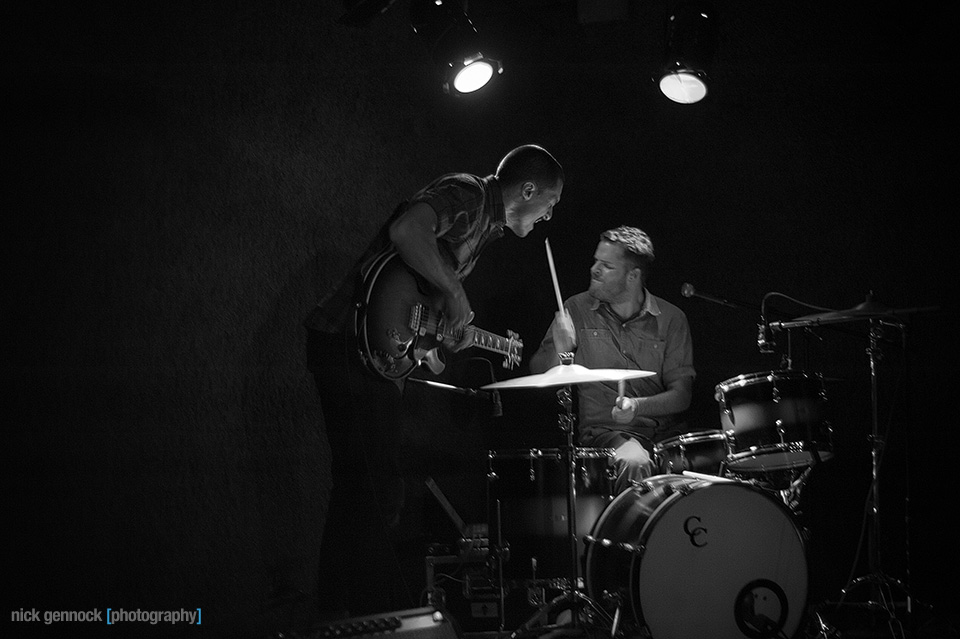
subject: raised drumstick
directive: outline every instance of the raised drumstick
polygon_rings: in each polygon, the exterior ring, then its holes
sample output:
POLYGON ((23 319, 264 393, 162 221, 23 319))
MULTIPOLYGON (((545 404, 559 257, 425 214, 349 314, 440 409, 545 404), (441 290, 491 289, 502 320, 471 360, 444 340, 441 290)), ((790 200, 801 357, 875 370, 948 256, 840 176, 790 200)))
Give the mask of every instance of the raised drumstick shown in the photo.
POLYGON ((553 258, 551 249, 548 237, 545 241, 546 252, 554 289, 558 305, 558 309, 562 315, 564 310, 553 258))

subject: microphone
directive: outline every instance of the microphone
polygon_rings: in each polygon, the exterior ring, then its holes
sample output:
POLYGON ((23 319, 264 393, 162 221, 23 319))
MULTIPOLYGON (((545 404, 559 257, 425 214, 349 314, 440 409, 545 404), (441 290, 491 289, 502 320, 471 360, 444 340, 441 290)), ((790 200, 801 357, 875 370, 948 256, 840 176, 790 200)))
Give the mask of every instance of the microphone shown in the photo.
POLYGON ((692 283, 684 283, 681 288, 681 294, 685 297, 696 297, 721 305, 736 308, 737 306, 724 299, 706 293, 698 292, 692 283))
POLYGON ((760 353, 765 354, 771 354, 776 352, 776 344, 771 325, 764 320, 758 323, 758 330, 757 343, 760 353))

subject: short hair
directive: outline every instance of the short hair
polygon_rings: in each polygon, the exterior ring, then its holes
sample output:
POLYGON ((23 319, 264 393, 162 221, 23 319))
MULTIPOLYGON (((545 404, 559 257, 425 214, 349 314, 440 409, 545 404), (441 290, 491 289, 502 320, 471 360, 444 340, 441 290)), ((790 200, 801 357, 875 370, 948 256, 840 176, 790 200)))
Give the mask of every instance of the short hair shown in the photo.
POLYGON ((634 227, 621 226, 601 233, 601 240, 618 244, 624 249, 624 255, 636 268, 640 268, 643 273, 643 279, 645 283, 650 266, 655 260, 654 248, 651 238, 643 231, 634 227))
POLYGON ((511 187, 527 181, 532 181, 537 184, 538 189, 550 188, 564 181, 564 174, 562 166, 549 152, 537 145, 523 145, 513 149, 501 159, 496 172, 496 176, 503 187, 511 187))

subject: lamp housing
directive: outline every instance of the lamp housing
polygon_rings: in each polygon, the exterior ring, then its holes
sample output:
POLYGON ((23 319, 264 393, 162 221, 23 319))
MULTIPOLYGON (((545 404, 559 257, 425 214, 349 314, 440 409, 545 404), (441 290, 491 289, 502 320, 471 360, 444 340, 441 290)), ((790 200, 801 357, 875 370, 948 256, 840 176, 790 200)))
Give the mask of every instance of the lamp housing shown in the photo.
POLYGON ((410 4, 410 21, 414 32, 418 34, 427 46, 429 55, 439 69, 443 79, 443 89, 446 93, 457 96, 468 95, 484 87, 502 73, 502 63, 485 54, 477 29, 456 0, 412 0, 410 4))
POLYGON ((688 1, 677 3, 667 17, 667 30, 665 60, 659 79, 659 88, 666 97, 675 102, 683 104, 691 104, 701 101, 708 94, 709 80, 708 68, 712 63, 717 48, 718 32, 716 11, 710 3, 688 1))

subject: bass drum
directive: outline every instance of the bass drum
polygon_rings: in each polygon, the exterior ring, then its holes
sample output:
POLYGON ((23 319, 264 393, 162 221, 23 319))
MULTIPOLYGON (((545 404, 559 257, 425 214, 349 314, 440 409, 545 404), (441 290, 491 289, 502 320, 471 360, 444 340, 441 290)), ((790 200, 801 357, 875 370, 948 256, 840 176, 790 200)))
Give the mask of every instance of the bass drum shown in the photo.
POLYGON ((677 475, 658 475, 623 492, 603 511, 587 540, 585 576, 589 597, 612 611, 620 607, 625 619, 648 631, 652 639, 765 639, 792 637, 802 623, 807 597, 807 573, 805 551, 801 536, 785 506, 768 493, 750 485, 723 479, 714 481, 677 475))

